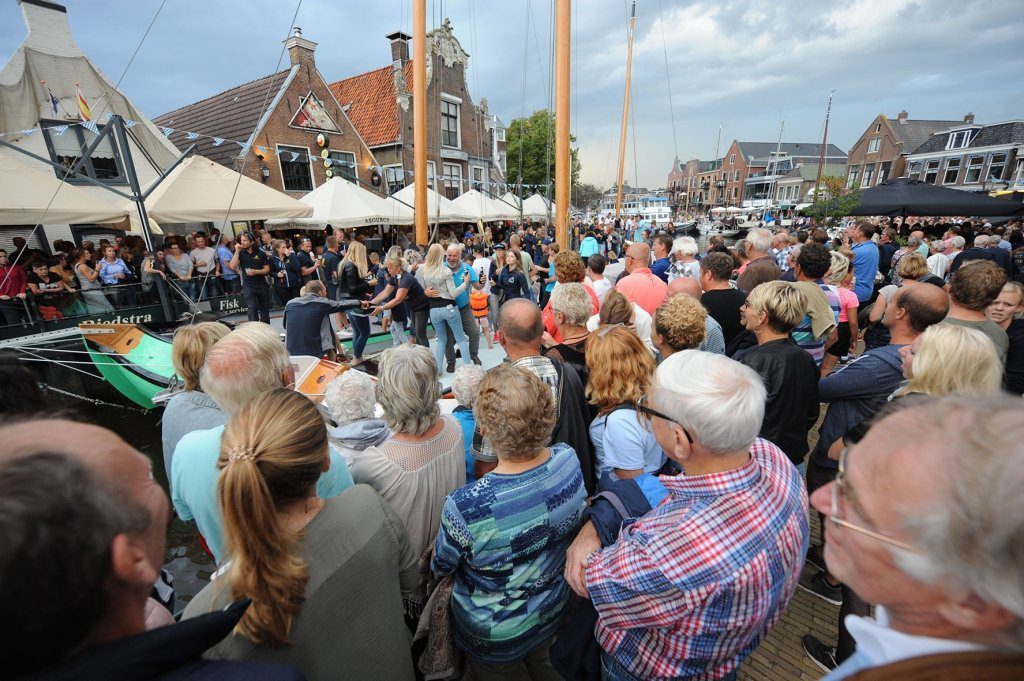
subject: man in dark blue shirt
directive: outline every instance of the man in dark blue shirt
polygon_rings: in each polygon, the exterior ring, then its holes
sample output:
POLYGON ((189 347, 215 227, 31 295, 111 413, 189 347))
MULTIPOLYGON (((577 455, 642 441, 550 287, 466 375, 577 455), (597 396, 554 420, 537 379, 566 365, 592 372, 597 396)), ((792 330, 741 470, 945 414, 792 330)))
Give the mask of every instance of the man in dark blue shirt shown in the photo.
POLYGON ((337 347, 329 318, 331 314, 348 310, 359 306, 361 302, 351 299, 344 301, 333 300, 326 297, 326 288, 321 281, 310 281, 304 288, 304 294, 289 301, 285 307, 283 321, 286 333, 286 345, 289 355, 305 355, 319 358, 326 354, 333 361, 336 356, 337 347))

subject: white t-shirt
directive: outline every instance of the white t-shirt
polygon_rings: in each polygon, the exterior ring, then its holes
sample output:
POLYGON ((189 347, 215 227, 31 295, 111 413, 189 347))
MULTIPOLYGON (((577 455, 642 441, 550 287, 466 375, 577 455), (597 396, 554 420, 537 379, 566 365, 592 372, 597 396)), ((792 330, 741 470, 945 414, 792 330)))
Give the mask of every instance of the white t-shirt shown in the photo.
POLYGON ((217 258, 216 251, 212 248, 208 246, 201 249, 196 248, 189 252, 189 256, 196 268, 196 271, 203 274, 206 274, 216 267, 217 258))
POLYGON ((484 286, 482 290, 486 293, 489 293, 491 288, 490 277, 492 263, 491 259, 483 257, 475 258, 471 266, 476 272, 480 281, 484 282, 484 286))
POLYGON ((587 280, 591 285, 594 290, 599 302, 599 305, 603 305, 605 297, 610 290, 612 290, 612 283, 606 278, 602 277, 601 279, 593 280, 588 278, 587 280))

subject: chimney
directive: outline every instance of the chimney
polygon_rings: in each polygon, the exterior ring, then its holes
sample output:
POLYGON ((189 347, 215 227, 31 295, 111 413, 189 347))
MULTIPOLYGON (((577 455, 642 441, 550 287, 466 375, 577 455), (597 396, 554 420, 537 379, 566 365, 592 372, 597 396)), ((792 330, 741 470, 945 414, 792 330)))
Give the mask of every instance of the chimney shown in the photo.
POLYGON ((963 122, 967 124, 973 124, 974 122, 975 117, 973 113, 974 112, 969 112, 963 117, 963 122))
POLYGON ((81 56, 82 54, 74 40, 68 20, 67 9, 62 5, 42 0, 18 0, 28 33, 25 42, 26 46, 51 55, 60 56, 81 56))
POLYGON ((906 124, 908 117, 908 112, 904 110, 899 112, 897 119, 899 124, 906 124))
POLYGON ((411 36, 401 31, 397 31, 385 36, 391 42, 391 52, 393 64, 396 68, 400 69, 406 63, 409 61, 409 43, 411 36))
POLYGON ((300 65, 306 65, 315 69, 315 60, 314 53, 317 45, 318 44, 302 37, 302 29, 294 26, 292 35, 285 42, 285 46, 289 53, 291 66, 300 65))

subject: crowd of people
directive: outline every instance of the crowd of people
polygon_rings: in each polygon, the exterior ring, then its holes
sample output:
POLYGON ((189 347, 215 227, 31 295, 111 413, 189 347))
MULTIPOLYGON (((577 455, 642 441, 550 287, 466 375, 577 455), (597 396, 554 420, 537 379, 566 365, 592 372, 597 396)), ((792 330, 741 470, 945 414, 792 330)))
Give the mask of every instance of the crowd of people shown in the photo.
MULTIPOLYGON (((829 679, 1020 678, 1024 675, 1023 515, 1018 513, 1023 476, 1024 289, 986 234, 971 235, 975 248, 954 252, 971 228, 963 222, 929 238, 858 219, 838 236, 756 228, 732 248, 715 239, 702 254, 692 238, 655 231, 648 241, 613 225, 582 225, 579 249, 560 249, 548 233, 513 233, 489 246, 468 235, 420 250, 393 248, 374 264, 360 241, 326 242, 328 264, 290 264, 290 248, 244 233, 227 257, 257 318, 231 329, 213 321, 184 326, 173 337, 173 363, 185 386, 165 408, 161 428, 170 495, 155 482, 149 460, 107 429, 45 415, 0 423, 0 598, 7 608, 0 664, 14 678, 58 678, 455 679, 737 679, 744 662, 778 623, 798 588, 840 606, 835 643, 806 635, 800 643, 829 679), (161 570, 170 514, 192 523, 216 566, 212 581, 178 613, 161 570), (328 385, 319 403, 297 392, 290 351, 319 355, 336 348, 329 317, 339 312, 353 331, 351 367, 328 385), (380 353, 375 380, 360 369, 372 315, 387 321, 394 346, 380 353), (285 290, 286 344, 261 317, 270 285, 285 290), (505 361, 485 371, 478 355, 481 337, 504 350, 505 361), (452 402, 447 402, 439 379, 451 371, 452 402), (621 276, 605 275, 609 261, 624 260, 621 276), (820 544, 812 547, 812 508, 820 526, 820 544)), ((1019 224, 1002 233, 1019 241, 1019 224)))

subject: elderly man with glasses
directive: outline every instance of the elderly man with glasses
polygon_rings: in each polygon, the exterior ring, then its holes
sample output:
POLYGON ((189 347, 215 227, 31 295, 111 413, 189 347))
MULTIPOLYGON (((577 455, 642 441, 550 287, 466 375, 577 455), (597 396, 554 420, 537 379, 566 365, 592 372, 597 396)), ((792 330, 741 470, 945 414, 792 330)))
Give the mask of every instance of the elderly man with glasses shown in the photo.
POLYGON ((953 397, 925 401, 887 416, 871 427, 862 441, 840 454, 837 479, 815 491, 811 499, 815 508, 830 519, 822 526, 827 538, 825 558, 834 574, 876 609, 874 618, 849 616, 846 623, 856 643, 856 652, 826 677, 827 681, 890 679, 983 679, 987 681, 1024 678, 1024 554, 1021 549, 1024 526, 1020 491, 1024 483, 1024 403, 1002 396, 985 399, 953 397))
POLYGON ((566 577, 575 591, 590 600, 597 612, 596 638, 602 650, 603 678, 615 680, 698 678, 736 679, 740 665, 778 621, 795 590, 808 543, 807 498, 797 470, 778 447, 758 437, 767 394, 756 372, 721 355, 686 349, 667 358, 656 371, 654 385, 636 410, 650 419, 656 439, 666 454, 685 471, 675 476, 662 475, 649 482, 664 487, 664 500, 639 518, 634 517, 614 528, 617 538, 600 530, 601 518, 588 511, 589 519, 567 554, 566 577))

